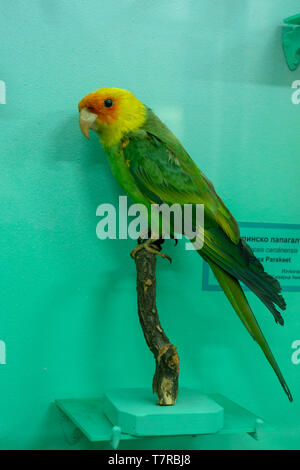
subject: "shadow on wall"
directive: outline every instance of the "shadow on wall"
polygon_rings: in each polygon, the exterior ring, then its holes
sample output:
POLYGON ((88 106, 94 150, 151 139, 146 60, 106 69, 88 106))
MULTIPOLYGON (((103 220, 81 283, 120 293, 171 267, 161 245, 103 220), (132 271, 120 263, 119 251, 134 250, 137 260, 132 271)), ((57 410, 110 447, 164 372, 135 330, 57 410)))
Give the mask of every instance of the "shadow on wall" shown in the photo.
MULTIPOLYGON (((84 269, 91 274, 88 290, 89 299, 84 321, 85 327, 90 336, 89 352, 86 357, 93 357, 95 360, 92 367, 87 367, 81 370, 81 377, 87 384, 92 383, 101 390, 101 383, 97 384, 98 377, 109 375, 106 369, 113 358, 103 361, 100 355, 100 351, 110 351, 112 334, 111 330, 115 331, 114 323, 119 316, 124 315, 124 309, 117 312, 113 310, 114 301, 120 291, 124 297, 124 290, 135 300, 135 290, 136 278, 134 262, 130 257, 130 252, 137 242, 133 240, 100 240, 96 238, 96 225, 98 221, 96 214, 96 210, 99 204, 110 203, 117 207, 119 202, 119 195, 123 194, 122 190, 116 182, 111 172, 107 158, 96 134, 91 132, 89 141, 82 136, 78 123, 78 115, 74 114, 59 122, 58 126, 52 129, 46 137, 49 141, 46 165, 52 170, 56 170, 61 166, 69 168, 67 184, 71 185, 70 197, 75 194, 80 204, 82 200, 81 222, 88 225, 82 228, 75 219, 60 223, 66 225, 66 230, 70 230, 79 237, 81 229, 87 231, 86 238, 82 241, 89 246, 83 246, 82 250, 89 250, 88 258, 83 262, 88 265, 84 269), (109 313, 113 311, 114 315, 113 323, 109 313), (70 228, 70 223, 75 225, 70 228)), ((59 307, 58 297, 68 302, 68 298, 74 295, 74 286, 70 282, 64 285, 53 288, 52 302, 54 311, 59 307), (57 294, 58 287, 61 295, 57 294), (63 289, 66 295, 62 295, 63 289)), ((52 324, 51 331, 56 330, 52 324)))

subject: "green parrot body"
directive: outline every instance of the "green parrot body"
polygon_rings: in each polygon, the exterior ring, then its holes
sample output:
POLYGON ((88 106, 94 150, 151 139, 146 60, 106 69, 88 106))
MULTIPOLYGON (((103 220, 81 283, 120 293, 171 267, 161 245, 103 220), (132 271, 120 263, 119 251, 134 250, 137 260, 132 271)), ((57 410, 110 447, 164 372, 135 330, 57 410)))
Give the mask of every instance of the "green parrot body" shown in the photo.
MULTIPOLYGON (((254 255, 251 249, 240 236, 238 224, 216 192, 213 185, 200 170, 174 135, 149 108, 143 107, 144 116, 138 126, 126 128, 116 140, 105 139, 103 126, 95 127, 99 135, 108 158, 113 175, 123 189, 133 202, 145 204, 148 209, 154 204, 204 204, 204 245, 198 252, 210 266, 216 278, 243 324, 261 348, 276 374, 290 401, 292 397, 284 378, 251 309, 239 281, 244 282, 260 299, 272 313, 276 322, 283 324, 283 318, 275 306, 285 310, 286 304, 280 293, 281 288, 277 280, 266 273, 261 263, 254 255)), ((87 107, 86 96, 80 108, 87 107)), ((100 110, 97 119, 101 120, 100 110)))

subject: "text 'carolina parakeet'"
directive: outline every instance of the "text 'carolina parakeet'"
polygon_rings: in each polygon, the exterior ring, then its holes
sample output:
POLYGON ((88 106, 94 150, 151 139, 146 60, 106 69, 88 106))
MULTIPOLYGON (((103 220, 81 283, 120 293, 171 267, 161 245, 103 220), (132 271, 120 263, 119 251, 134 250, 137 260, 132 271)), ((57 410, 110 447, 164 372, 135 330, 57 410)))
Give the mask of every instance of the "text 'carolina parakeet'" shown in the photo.
POLYGON ((260 346, 276 374, 290 401, 292 396, 276 361, 267 343, 245 296, 239 281, 243 281, 260 299, 274 316, 276 322, 283 324, 283 319, 275 305, 284 310, 286 306, 284 299, 280 294, 281 289, 278 281, 267 273, 248 245, 240 236, 238 224, 216 192, 212 184, 200 170, 171 131, 160 120, 151 109, 147 107, 129 91, 116 88, 102 88, 85 96, 79 103, 80 116, 79 120, 81 129, 85 137, 89 137, 89 129, 95 130, 107 155, 112 172, 117 181, 134 203, 141 203, 148 207, 152 204, 204 204, 205 221, 204 228, 204 246, 198 252, 209 265, 237 314, 248 331, 260 346))

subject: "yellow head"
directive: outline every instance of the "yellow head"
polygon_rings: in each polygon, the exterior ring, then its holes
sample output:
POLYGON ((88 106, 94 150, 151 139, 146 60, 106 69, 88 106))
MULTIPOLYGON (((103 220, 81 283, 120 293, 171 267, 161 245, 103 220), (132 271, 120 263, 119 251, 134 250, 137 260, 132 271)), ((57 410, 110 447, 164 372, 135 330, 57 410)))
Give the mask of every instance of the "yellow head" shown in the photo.
POLYGON ((130 91, 117 88, 101 88, 87 95, 80 101, 78 106, 80 114, 79 121, 81 130, 85 137, 89 138, 89 129, 95 130, 98 134, 103 145, 107 147, 117 144, 126 133, 138 129, 144 122, 146 118, 146 108, 130 91))

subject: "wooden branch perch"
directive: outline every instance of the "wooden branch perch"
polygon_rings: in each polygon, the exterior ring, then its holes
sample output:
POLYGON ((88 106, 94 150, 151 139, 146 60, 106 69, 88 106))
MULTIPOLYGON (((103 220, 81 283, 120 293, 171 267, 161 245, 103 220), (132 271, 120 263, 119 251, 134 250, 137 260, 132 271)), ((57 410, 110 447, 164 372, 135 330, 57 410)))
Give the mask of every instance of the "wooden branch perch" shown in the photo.
POLYGON ((153 393, 158 393, 158 405, 174 405, 176 401, 178 391, 179 359, 175 346, 171 344, 161 326, 158 315, 156 305, 156 280, 155 276, 156 256, 143 248, 135 254, 135 259, 137 274, 137 289, 138 311, 139 318, 147 344, 155 358, 156 364, 156 368, 153 380, 153 393))

